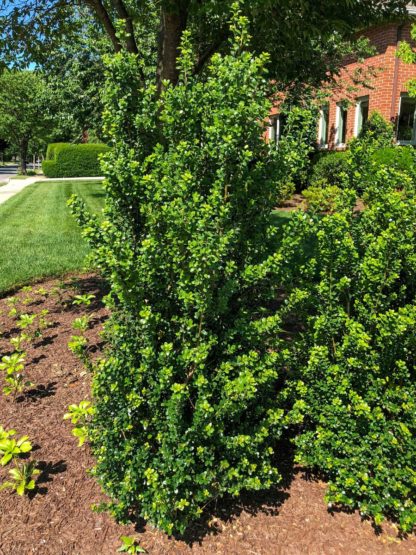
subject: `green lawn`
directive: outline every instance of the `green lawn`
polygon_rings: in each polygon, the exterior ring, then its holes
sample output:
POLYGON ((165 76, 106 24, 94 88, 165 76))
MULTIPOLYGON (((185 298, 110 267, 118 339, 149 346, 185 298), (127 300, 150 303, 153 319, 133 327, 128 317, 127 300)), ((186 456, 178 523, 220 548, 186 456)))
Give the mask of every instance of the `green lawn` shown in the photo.
POLYGON ((40 182, 29 186, 0 206, 0 294, 23 284, 42 277, 62 275, 67 272, 81 269, 88 250, 87 245, 81 237, 80 232, 66 205, 67 199, 74 193, 82 196, 91 211, 99 212, 104 204, 104 196, 100 182, 69 181, 62 182, 40 182))

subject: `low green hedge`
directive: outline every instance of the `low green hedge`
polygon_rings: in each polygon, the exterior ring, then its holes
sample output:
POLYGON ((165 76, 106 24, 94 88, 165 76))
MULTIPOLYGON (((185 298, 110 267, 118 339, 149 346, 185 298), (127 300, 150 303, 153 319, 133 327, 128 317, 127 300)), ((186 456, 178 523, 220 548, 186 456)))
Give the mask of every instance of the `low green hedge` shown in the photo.
POLYGON ((74 177, 90 177, 102 175, 100 164, 100 155, 109 151, 109 147, 103 144, 76 144, 56 143, 49 146, 46 158, 42 165, 43 171, 46 176, 51 178, 74 177))

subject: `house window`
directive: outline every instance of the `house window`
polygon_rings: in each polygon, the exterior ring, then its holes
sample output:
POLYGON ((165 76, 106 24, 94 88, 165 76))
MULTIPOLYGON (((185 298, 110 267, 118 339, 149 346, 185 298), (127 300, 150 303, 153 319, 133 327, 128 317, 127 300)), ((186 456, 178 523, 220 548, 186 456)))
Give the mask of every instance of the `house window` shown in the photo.
POLYGON ((345 145, 346 141, 347 134, 348 112, 347 108, 340 102, 337 106, 337 121, 336 130, 337 128, 336 135, 336 144, 340 146, 345 145))
POLYGON ((357 138, 361 133, 364 126, 368 120, 369 114, 369 100, 368 95, 367 97, 363 97, 357 100, 356 109, 355 123, 354 134, 357 138))
POLYGON ((322 148, 327 148, 328 144, 329 130, 329 105, 325 104, 321 109, 320 112, 319 127, 318 134, 319 146, 322 148))
POLYGON ((286 122, 286 115, 280 114, 270 118, 269 131, 269 138, 270 142, 278 143, 282 137, 285 128, 286 122))
POLYGON ((415 122, 416 99, 411 98, 403 95, 400 100, 400 105, 397 129, 397 139, 400 144, 412 144, 416 143, 415 122))

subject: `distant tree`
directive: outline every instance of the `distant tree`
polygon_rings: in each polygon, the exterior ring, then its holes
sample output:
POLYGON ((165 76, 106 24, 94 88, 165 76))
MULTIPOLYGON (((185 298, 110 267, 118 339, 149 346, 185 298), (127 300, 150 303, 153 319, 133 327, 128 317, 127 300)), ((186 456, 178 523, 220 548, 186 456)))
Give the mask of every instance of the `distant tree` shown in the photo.
POLYGON ((49 111, 48 102, 47 85, 43 77, 35 72, 29 71, 5 70, 0 76, 0 135, 19 151, 20 161, 20 170, 23 175, 27 173, 26 163, 30 141, 45 139, 51 130, 53 121, 49 111))

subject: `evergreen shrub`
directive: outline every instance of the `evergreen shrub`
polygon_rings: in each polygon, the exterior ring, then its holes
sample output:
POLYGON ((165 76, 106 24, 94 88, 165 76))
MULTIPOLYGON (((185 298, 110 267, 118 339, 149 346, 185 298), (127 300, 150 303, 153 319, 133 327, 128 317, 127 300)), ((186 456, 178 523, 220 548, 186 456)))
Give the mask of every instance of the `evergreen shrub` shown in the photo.
POLYGON ((348 182, 349 178, 350 165, 349 164, 349 154, 346 150, 339 152, 329 152, 319 157, 312 170, 310 182, 311 186, 322 186, 323 183, 327 183, 328 185, 340 187, 345 187, 348 182))
POLYGON ((56 143, 48 147, 47 158, 42 164, 42 168, 45 175, 50 178, 79 177, 91 177, 103 175, 100 165, 100 160, 101 156, 109 151, 109 147, 103 144, 74 144, 56 143))
POLYGON ((108 506, 116 517, 141 516, 169 533, 183 532, 189 523, 199 517, 208 503, 227 495, 238 496, 242 490, 267 489, 279 482, 276 445, 287 422, 277 397, 283 374, 280 346, 280 318, 274 313, 271 302, 278 292, 270 276, 278 265, 263 266, 275 237, 271 213, 277 194, 277 152, 262 140, 270 107, 268 99, 267 55, 255 56, 248 51, 247 21, 237 13, 233 18, 231 55, 214 54, 204 78, 193 76, 193 54, 187 33, 181 47, 179 84, 166 83, 160 101, 153 86, 140 84, 136 57, 121 52, 108 60, 105 120, 113 148, 104 165, 107 178, 105 220, 100 224, 86 214, 81 201, 73 199, 72 206, 92 247, 95 262, 112 286, 108 302, 113 314, 105 329, 110 343, 107 355, 95 371, 93 388, 95 411, 88 433, 97 462, 95 472, 106 493, 115 500, 108 506))
POLYGON ((304 333, 293 345, 288 368, 291 382, 286 391, 303 422, 296 440, 298 462, 318 470, 330 480, 326 497, 329 505, 358 510, 379 525, 387 517, 397 521, 404 532, 411 532, 416 522, 416 343, 414 332, 416 323, 416 193, 413 180, 393 168, 381 167, 367 183, 364 193, 366 208, 360 215, 354 212, 356 191, 344 189, 344 200, 335 213, 324 216, 312 212, 295 214, 286 230, 281 259, 287 264, 287 290, 291 289, 287 299, 295 318, 303 324, 304 333))
POLYGON ((386 147, 375 151, 372 157, 372 161, 377 168, 381 165, 389 166, 398 170, 406 172, 410 175, 415 175, 416 163, 415 149, 411 146, 397 146, 395 147, 386 147))

